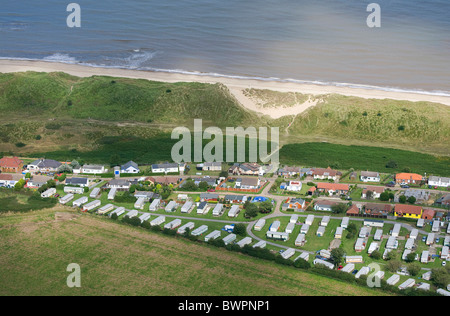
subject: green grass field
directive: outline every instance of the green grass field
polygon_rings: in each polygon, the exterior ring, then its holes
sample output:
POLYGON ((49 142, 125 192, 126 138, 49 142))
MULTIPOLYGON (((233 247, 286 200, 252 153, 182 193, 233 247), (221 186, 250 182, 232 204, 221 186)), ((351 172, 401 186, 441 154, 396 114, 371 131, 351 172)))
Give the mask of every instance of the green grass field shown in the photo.
POLYGON ((282 295, 292 296, 307 295, 319 296, 330 295, 384 295, 381 291, 343 282, 237 253, 180 238, 167 236, 120 224, 105 218, 84 214, 75 219, 64 221, 55 221, 55 210, 50 210, 23 214, 11 214, 0 217, 0 262, 2 266, 0 273, 1 286, 0 295, 140 295, 203 296, 229 295, 244 296, 259 295, 263 296, 282 295), (78 263, 81 268, 81 288, 68 288, 65 281, 70 274, 65 270, 70 263, 78 263))

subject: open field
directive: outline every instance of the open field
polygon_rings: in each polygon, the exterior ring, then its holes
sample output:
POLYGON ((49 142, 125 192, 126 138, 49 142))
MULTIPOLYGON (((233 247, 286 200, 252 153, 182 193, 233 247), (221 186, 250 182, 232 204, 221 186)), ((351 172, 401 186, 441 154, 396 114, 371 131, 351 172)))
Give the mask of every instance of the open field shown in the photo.
POLYGON ((260 295, 380 295, 382 292, 307 273, 300 270, 279 265, 225 250, 195 243, 179 238, 169 237, 118 224, 110 220, 83 214, 76 219, 65 221, 54 221, 54 210, 20 214, 10 214, 0 217, 0 243, 1 247, 0 262, 2 266, 0 273, 1 286, 0 295, 187 295, 236 295, 241 296, 260 295), (65 270, 70 263, 78 263, 81 267, 81 288, 68 288, 65 283, 69 273, 65 270))

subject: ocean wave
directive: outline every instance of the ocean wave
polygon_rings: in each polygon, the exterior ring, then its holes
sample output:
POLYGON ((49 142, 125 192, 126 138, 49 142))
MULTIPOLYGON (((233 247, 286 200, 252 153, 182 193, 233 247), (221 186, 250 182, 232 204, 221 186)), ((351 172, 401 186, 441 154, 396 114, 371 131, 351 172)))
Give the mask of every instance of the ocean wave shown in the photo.
POLYGON ((0 60, 13 60, 40 61, 55 62, 69 64, 76 64, 89 67, 98 68, 123 69, 154 72, 170 73, 210 77, 234 79, 245 80, 253 80, 271 82, 290 83, 310 85, 330 86, 370 90, 374 90, 390 92, 406 93, 410 93, 434 96, 450 97, 450 91, 434 90, 430 91, 419 89, 409 89, 397 87, 390 87, 351 83, 333 82, 313 80, 305 80, 289 78, 267 77, 236 75, 232 75, 209 72, 191 71, 180 69, 166 69, 142 66, 143 64, 152 59, 156 54, 155 52, 147 52, 136 49, 130 56, 122 58, 116 57, 106 59, 111 64, 102 64, 80 61, 70 55, 62 53, 57 53, 40 59, 32 58, 0 57, 0 60))

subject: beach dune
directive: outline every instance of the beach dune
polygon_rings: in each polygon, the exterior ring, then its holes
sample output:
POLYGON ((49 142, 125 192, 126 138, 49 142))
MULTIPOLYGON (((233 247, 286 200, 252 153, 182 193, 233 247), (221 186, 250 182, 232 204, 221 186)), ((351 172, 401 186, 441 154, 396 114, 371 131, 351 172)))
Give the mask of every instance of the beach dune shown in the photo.
POLYGON ((173 83, 180 82, 220 83, 228 87, 229 91, 233 94, 244 108, 277 118, 287 115, 295 115, 299 114, 316 103, 309 101, 290 108, 286 108, 266 109, 258 107, 250 98, 246 98, 242 91, 249 88, 270 90, 282 92, 296 92, 311 95, 338 94, 348 96, 353 96, 368 99, 389 99, 410 101, 415 102, 426 101, 450 105, 450 97, 424 93, 416 92, 386 91, 381 89, 358 87, 350 87, 315 84, 307 84, 288 82, 248 79, 238 79, 226 77, 204 75, 200 74, 187 74, 137 70, 110 68, 94 67, 76 64, 72 64, 42 61, 16 60, 2 59, 0 62, 0 73, 23 72, 29 71, 42 72, 63 72, 80 77, 88 77, 96 75, 105 76, 131 78, 173 83))

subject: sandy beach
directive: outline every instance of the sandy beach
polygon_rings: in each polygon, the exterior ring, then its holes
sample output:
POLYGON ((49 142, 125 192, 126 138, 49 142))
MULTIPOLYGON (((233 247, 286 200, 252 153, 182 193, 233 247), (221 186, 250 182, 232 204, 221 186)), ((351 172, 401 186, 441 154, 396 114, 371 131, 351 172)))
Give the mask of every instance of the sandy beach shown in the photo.
POLYGON ((411 101, 415 102, 422 101, 427 101, 450 105, 450 97, 409 92, 400 92, 371 89, 332 86, 261 80, 243 79, 239 79, 201 75, 186 74, 122 69, 93 67, 81 65, 41 61, 33 61, 11 60, 0 60, 0 72, 5 73, 30 71, 43 72, 63 72, 80 77, 88 77, 96 75, 142 79, 165 82, 186 82, 219 83, 224 84, 242 105, 251 110, 276 118, 288 115, 297 115, 317 103, 309 100, 305 103, 299 104, 289 108, 264 108, 258 107, 256 103, 244 95, 242 91, 248 88, 273 90, 283 92, 296 92, 313 95, 336 94, 359 97, 369 99, 389 99, 411 101))

